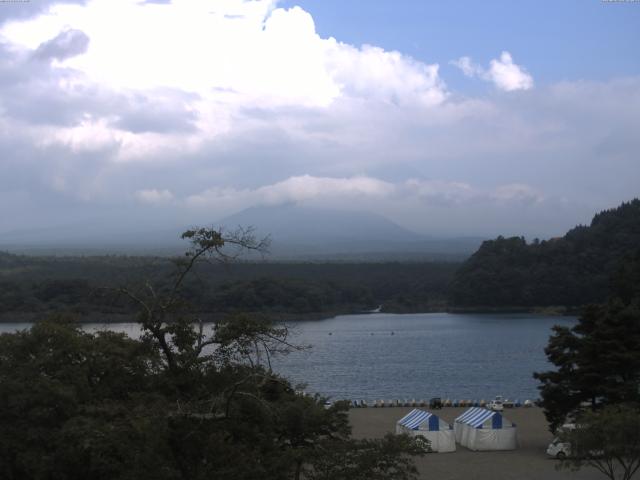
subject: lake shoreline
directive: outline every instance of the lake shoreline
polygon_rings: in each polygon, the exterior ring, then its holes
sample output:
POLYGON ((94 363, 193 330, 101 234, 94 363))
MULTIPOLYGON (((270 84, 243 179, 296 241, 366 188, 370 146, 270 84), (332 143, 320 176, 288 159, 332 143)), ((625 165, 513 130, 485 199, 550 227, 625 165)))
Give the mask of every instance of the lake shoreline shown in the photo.
POLYGON ((477 306, 471 307, 452 307, 447 309, 445 313, 460 314, 532 314, 544 316, 580 316, 585 306, 543 306, 527 307, 509 306, 499 307, 477 306))
MULTIPOLYGON (((347 398, 361 400, 392 399, 399 395, 406 399, 439 396, 443 398, 473 400, 489 399, 498 394, 516 400, 536 399, 539 395, 532 373, 549 369, 544 350, 554 325, 571 325, 576 319, 535 315, 485 315, 434 313, 397 315, 375 313, 368 315, 345 315, 320 321, 314 320, 286 322, 284 318, 279 318, 289 329, 290 339, 294 344, 313 347, 272 358, 274 369, 309 392, 317 392, 334 400, 347 398)), ((108 329, 138 338, 141 332, 140 323, 127 321, 131 318, 108 316, 109 323, 103 318, 91 317, 92 322, 77 325, 91 332, 108 329)), ((13 318, 13 322, 0 324, 0 332, 10 333, 30 328, 29 317, 13 318)), ((207 323, 207 334, 212 333, 214 323, 207 323)), ((205 322, 212 319, 204 317, 205 322)))
MULTIPOLYGON (((137 323, 137 314, 131 313, 104 313, 94 312, 87 314, 70 311, 50 311, 48 312, 10 312, 0 313, 0 324, 19 323, 35 323, 46 319, 54 315, 66 315, 73 319, 80 324, 110 324, 137 323)), ((286 313, 244 312, 231 313, 205 312, 192 313, 194 318, 201 318, 204 323, 213 323, 235 315, 242 314, 260 316, 271 319, 277 322, 316 321, 324 320, 343 315, 366 315, 372 313, 367 311, 334 311, 330 312, 286 313)))
MULTIPOLYGON (((240 313, 250 315, 263 316, 277 322, 320 321, 347 315, 360 315, 364 316, 379 313, 393 315, 416 314, 483 314, 533 314, 543 316, 578 316, 582 313, 583 307, 566 307, 562 306, 540 307, 479 307, 453 307, 415 310, 399 310, 389 311, 383 308, 379 311, 375 310, 357 310, 349 309, 343 310, 301 313, 289 312, 196 312, 192 316, 202 318, 205 323, 212 323, 240 313)), ((100 312, 84 313, 60 310, 61 311, 33 312, 6 312, 0 313, 0 324, 17 323, 35 323, 57 314, 67 315, 73 318, 80 324, 109 324, 136 323, 137 313, 104 313, 100 312)))

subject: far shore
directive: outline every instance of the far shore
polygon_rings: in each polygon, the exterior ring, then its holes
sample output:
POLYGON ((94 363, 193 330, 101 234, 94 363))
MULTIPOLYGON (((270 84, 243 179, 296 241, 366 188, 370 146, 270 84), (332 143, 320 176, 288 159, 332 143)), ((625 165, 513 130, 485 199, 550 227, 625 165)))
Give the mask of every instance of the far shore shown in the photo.
POLYGON ((576 316, 581 314, 585 306, 544 306, 528 307, 508 306, 502 307, 477 306, 473 307, 451 307, 446 309, 446 313, 465 314, 533 314, 545 316, 576 316))
MULTIPOLYGON (((567 307, 557 306, 555 307, 471 307, 423 309, 419 311, 406 310, 400 311, 388 311, 383 308, 381 311, 351 310, 296 313, 292 312, 241 312, 250 315, 261 315, 279 322, 314 321, 319 321, 346 315, 366 315, 378 313, 395 315, 410 314, 426 314, 439 313, 462 314, 531 314, 543 316, 579 316, 583 307, 567 307)), ((95 312, 87 313, 62 310, 64 311, 22 312, 0 312, 0 324, 7 323, 35 323, 55 314, 66 314, 75 318, 78 323, 85 324, 110 324, 133 323, 137 322, 137 313, 109 313, 95 312)), ((206 323, 216 322, 234 314, 229 312, 220 313, 216 312, 195 312, 193 317, 199 317, 206 323)))

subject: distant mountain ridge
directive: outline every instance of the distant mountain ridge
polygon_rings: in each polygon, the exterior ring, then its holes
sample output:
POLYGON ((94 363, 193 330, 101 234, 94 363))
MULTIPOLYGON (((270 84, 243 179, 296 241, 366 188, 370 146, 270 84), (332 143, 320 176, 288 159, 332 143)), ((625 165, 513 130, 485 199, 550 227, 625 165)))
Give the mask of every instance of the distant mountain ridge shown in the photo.
POLYGON ((381 215, 369 212, 333 210, 292 205, 253 207, 223 219, 219 223, 229 228, 237 226, 253 226, 257 236, 270 235, 272 241, 271 254, 274 258, 337 259, 352 259, 360 256, 364 260, 370 260, 376 256, 383 256, 389 260, 423 256, 449 256, 461 259, 471 254, 483 240, 479 237, 443 238, 425 236, 404 228, 381 215))
MULTIPOLYGON (((461 261, 477 249, 483 239, 478 237, 441 238, 422 235, 409 230, 378 214, 364 211, 334 210, 293 205, 252 207, 212 223, 203 221, 201 225, 223 226, 231 231, 238 226, 253 227, 257 237, 270 236, 272 240, 269 258, 276 261, 284 260, 305 261, 411 261, 434 260, 461 261)), ((115 253, 141 255, 179 255, 187 246, 179 235, 193 225, 171 228, 157 222, 137 223, 127 222, 117 225, 95 219, 64 226, 25 229, 0 234, 0 250, 40 255, 90 255, 115 253)), ((247 259, 256 259, 250 254, 247 259)))
POLYGON ((329 241, 348 241, 365 239, 407 242, 422 240, 422 236, 398 225, 384 217, 370 212, 361 211, 357 212, 284 205, 273 207, 252 207, 223 219, 220 223, 229 227, 237 225, 252 225, 258 234, 271 234, 275 240, 281 239, 289 243, 323 244, 329 241))
POLYGON ((607 296, 611 276, 619 268, 626 257, 633 255, 640 249, 640 200, 635 199, 612 209, 603 211, 595 215, 589 226, 576 226, 563 237, 529 244, 521 237, 499 238, 485 242, 458 270, 452 283, 450 293, 451 302, 458 307, 511 307, 576 306, 602 302, 607 296))

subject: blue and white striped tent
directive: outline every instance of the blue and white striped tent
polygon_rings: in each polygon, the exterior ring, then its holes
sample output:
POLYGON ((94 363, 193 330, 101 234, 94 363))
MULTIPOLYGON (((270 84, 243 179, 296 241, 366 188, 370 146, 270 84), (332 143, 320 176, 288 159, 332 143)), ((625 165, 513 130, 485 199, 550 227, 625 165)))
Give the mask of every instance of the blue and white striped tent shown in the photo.
POLYGON ((490 418, 492 423, 492 428, 502 428, 502 415, 497 412, 483 408, 477 407, 471 408, 455 419, 456 422, 464 423, 478 429, 490 418))
POLYGON ((456 442, 472 450, 509 450, 517 448, 517 432, 515 424, 505 419, 501 413, 483 408, 475 407, 469 409, 455 419, 454 426, 456 442))
POLYGON ((396 425, 396 433, 399 434, 403 433, 412 436, 420 436, 428 440, 432 451, 437 452, 450 452, 455 451, 455 441, 454 432, 451 426, 437 416, 430 412, 418 409, 414 409, 399 420, 396 425))

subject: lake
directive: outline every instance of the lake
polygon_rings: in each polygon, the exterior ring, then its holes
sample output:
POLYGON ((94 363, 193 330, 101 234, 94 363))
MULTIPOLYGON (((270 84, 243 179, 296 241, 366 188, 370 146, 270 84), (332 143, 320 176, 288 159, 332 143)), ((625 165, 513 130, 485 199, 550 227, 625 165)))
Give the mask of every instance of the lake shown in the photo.
MULTIPOLYGON (((306 383, 308 392, 318 392, 336 399, 344 398, 369 400, 384 399, 427 399, 433 396, 455 399, 489 399, 499 394, 512 399, 534 399, 538 397, 537 384, 531 373, 551 368, 543 352, 554 324, 572 326, 576 318, 516 314, 486 315, 432 313, 427 314, 386 314, 346 315, 319 321, 302 321, 289 324, 294 334, 294 343, 313 345, 310 350, 291 354, 274 360, 274 369, 286 375, 294 383, 306 383)), ((138 324, 90 325, 85 328, 92 330, 106 328, 124 332, 135 337, 140 333, 138 324)), ((0 324, 0 332, 27 328, 29 324, 0 324)))
POLYGON ((341 316, 323 321, 297 323, 293 327, 297 334, 297 342, 314 345, 310 351, 294 353, 276 362, 277 369, 286 373, 292 381, 308 383, 308 391, 323 393, 334 398, 366 399, 417 399, 435 396, 454 399, 488 399, 500 394, 513 399, 534 399, 538 397, 537 383, 532 377, 532 372, 550 368, 544 353, 553 324, 572 325, 576 318, 523 315, 463 315, 434 313, 399 315, 382 314, 341 316))

